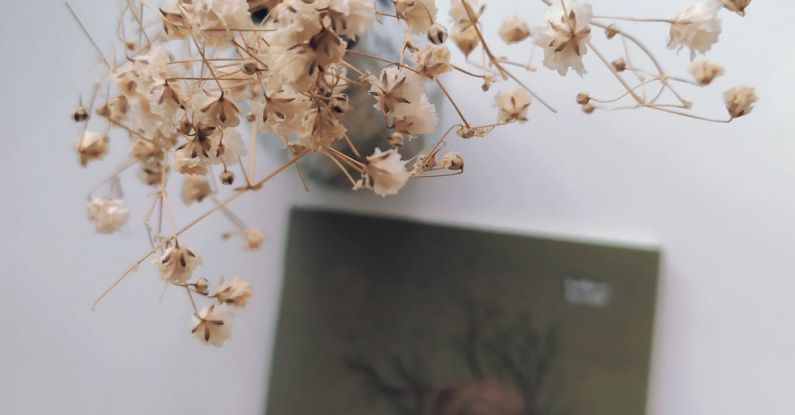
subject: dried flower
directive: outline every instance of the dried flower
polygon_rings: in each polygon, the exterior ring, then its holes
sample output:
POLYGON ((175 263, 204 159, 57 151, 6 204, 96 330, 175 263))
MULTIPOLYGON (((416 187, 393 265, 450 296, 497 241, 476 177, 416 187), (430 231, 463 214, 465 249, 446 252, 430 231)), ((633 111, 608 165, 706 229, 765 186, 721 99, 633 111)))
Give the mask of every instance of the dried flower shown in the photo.
POLYGON ((502 123, 515 122, 513 121, 525 122, 528 120, 527 115, 530 104, 530 97, 526 90, 517 87, 517 89, 500 91, 496 96, 495 101, 495 106, 499 111, 498 121, 502 123))
POLYGON ((237 127, 240 123, 240 115, 236 104, 222 95, 216 98, 208 97, 204 105, 200 110, 203 116, 204 123, 210 126, 222 128, 237 127))
POLYGON ((346 36, 350 38, 356 38, 363 35, 366 31, 370 29, 375 21, 376 16, 375 9, 375 0, 329 0, 329 7, 332 12, 331 16, 334 22, 335 31, 340 35, 346 36))
POLYGON ((691 50, 691 58, 695 57, 696 52, 705 53, 711 49, 712 45, 718 41, 721 31, 721 22, 717 17, 717 13, 721 5, 716 2, 710 2, 706 3, 698 3, 691 6, 676 17, 671 25, 670 34, 670 38, 668 46, 671 49, 679 48, 679 50, 686 46, 691 50))
POLYGON ((408 107, 407 111, 401 111, 401 116, 395 115, 393 129, 398 132, 411 135, 426 134, 430 133, 436 130, 439 120, 438 116, 436 112, 436 107, 431 104, 426 94, 422 94, 417 105, 408 107))
POLYGON ((395 66, 391 66, 386 68, 381 72, 381 76, 376 80, 371 80, 370 94, 376 98, 375 108, 388 115, 394 115, 399 116, 410 111, 412 106, 418 103, 420 97, 423 93, 421 81, 418 75, 407 69, 395 66))
POLYGON ((451 170, 460 171, 464 170, 464 159, 459 153, 453 152, 449 152, 443 156, 442 161, 441 159, 440 167, 451 170))
POLYGON ((587 51, 587 44, 591 37, 590 22, 593 15, 591 5, 586 3, 580 3, 575 0, 566 0, 566 9, 557 4, 549 9, 545 16, 544 24, 535 29, 535 44, 544 49, 544 64, 547 68, 558 71, 558 73, 565 76, 570 68, 575 70, 578 74, 582 75, 586 72, 583 63, 582 58, 587 51))
POLYGON ((158 269, 163 279, 173 283, 182 284, 189 280, 194 270, 201 262, 200 258, 189 249, 184 247, 178 245, 168 248, 160 258, 154 260, 153 263, 158 269))
POLYGON ((584 92, 579 92, 581 93, 578 93, 576 98, 576 102, 581 105, 585 105, 589 103, 591 99, 589 95, 590 94, 588 94, 584 92))
POLYGON ((700 85, 705 86, 711 84, 716 77, 723 75, 724 71, 723 67, 715 61, 706 59, 697 59, 692 61, 690 67, 690 71, 694 78, 700 85))
POLYGON ((164 164, 161 153, 146 158, 140 163, 140 167, 138 171, 138 177, 145 185, 158 185, 162 183, 165 175, 169 170, 168 166, 164 164))
POLYGON ((78 140, 77 149, 81 165, 86 166, 88 162, 101 159, 107 154, 109 145, 109 138, 106 136, 92 131, 86 130, 78 140))
POLYGON ((88 204, 88 215, 90 220, 94 223, 96 231, 102 233, 113 233, 124 225, 129 217, 130 213, 123 199, 119 199, 99 197, 92 197, 88 204))
POLYGON ((183 181, 181 193, 182 200, 186 205, 190 205, 196 202, 200 202, 212 193, 212 190, 210 184, 204 176, 187 175, 183 181))
POLYGON ((215 134, 210 137, 209 161, 214 164, 221 164, 228 166, 237 164, 242 156, 246 155, 247 149, 241 135, 237 129, 229 128, 222 130, 221 134, 215 134))
POLYGON ((480 39, 474 26, 470 25, 467 26, 459 25, 454 27, 453 31, 450 37, 462 53, 467 56, 477 47, 480 42, 480 39))
POLYGON ((528 38, 531 34, 528 25, 524 22, 516 15, 514 14, 505 19, 501 24, 499 31, 499 34, 503 41, 510 44, 521 42, 528 38))
POLYGON ((415 63, 417 72, 424 77, 428 79, 434 79, 440 74, 451 71, 450 60, 451 56, 448 47, 432 44, 428 44, 414 52, 412 56, 415 63))
POLYGON ((420 33, 427 32, 430 27, 435 23, 435 17, 438 11, 434 0, 395 0, 395 9, 398 16, 406 22, 407 26, 407 31, 411 33, 420 33))
POLYGON ((469 14, 466 7, 467 5, 475 14, 476 18, 480 7, 479 4, 479 0, 451 0, 449 15, 456 26, 467 26, 472 24, 469 14), (463 3, 466 2, 466 5, 463 3))
POLYGON ((191 175, 204 175, 208 174, 209 155, 206 150, 198 143, 194 139, 181 148, 174 152, 174 165, 179 173, 191 175))
POLYGON ((738 118, 748 114, 753 110, 754 105, 758 100, 758 98, 753 87, 745 86, 733 88, 724 93, 724 98, 727 110, 732 118, 738 118))
POLYGON ((222 280, 218 288, 215 293, 215 297, 219 303, 237 307, 244 307, 252 294, 251 285, 241 277, 237 276, 230 280, 222 280))
POLYGON ((203 295, 207 295, 209 292, 209 283, 207 279, 205 278, 201 278, 195 282, 193 286, 196 292, 203 295))
POLYGON ((404 134, 403 134, 399 132, 392 132, 387 136, 387 140, 391 147, 402 147, 404 144, 405 139, 404 134))
POLYGON ((401 160, 401 156, 397 151, 393 149, 383 152, 377 147, 373 154, 367 157, 367 164, 365 167, 365 176, 364 181, 367 187, 372 189, 376 194, 384 197, 396 194, 406 183, 410 176, 404 161, 401 160))
POLYGON ((210 304, 194 315, 193 320, 193 327, 191 333, 199 340, 204 343, 218 347, 222 346, 224 342, 230 338, 230 328, 227 322, 231 316, 231 312, 228 307, 222 305, 210 304))
POLYGON ((261 230, 257 228, 250 227, 243 230, 244 242, 244 247, 251 250, 254 250, 259 248, 265 239, 265 234, 261 230))

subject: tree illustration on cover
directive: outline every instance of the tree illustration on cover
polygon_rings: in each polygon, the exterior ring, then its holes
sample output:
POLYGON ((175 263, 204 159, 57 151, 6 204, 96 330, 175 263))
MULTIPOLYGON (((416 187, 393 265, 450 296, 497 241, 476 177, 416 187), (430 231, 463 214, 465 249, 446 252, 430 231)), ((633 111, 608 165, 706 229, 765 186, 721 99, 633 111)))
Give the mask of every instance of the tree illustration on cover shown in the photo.
POLYGON ((470 375, 466 378, 447 380, 429 373, 434 371, 433 364, 416 352, 392 356, 377 363, 361 357, 351 357, 345 360, 346 367, 361 379, 367 392, 384 400, 397 415, 546 415, 564 414, 555 398, 554 366, 559 348, 558 329, 554 326, 542 330, 534 327, 528 315, 523 313, 510 317, 493 307, 483 307, 469 301, 464 308, 466 326, 464 331, 451 341, 451 350, 464 362, 470 375))

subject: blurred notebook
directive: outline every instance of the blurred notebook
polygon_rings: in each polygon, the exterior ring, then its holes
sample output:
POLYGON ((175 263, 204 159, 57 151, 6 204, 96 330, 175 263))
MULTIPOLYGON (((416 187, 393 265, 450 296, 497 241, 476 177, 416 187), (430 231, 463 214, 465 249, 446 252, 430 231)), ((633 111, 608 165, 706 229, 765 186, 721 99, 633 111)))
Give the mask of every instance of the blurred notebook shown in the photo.
POLYGON ((267 415, 536 415, 639 415, 645 412, 659 257, 659 252, 645 248, 622 247, 491 232, 331 212, 297 209, 292 212, 285 270, 285 280, 268 396, 267 415))

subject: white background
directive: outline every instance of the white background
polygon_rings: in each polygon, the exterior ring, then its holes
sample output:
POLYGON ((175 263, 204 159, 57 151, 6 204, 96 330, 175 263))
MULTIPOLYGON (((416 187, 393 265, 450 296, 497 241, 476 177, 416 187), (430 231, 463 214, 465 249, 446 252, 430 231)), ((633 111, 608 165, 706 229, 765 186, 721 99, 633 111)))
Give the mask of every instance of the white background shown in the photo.
MULTIPOLYGON (((94 234, 84 214, 85 192, 124 158, 124 140, 117 138, 113 156, 87 170, 79 167, 72 149, 77 129, 68 119, 79 93, 91 85, 86 73, 95 55, 59 0, 9 3, 0 17, 0 115, 2 134, 3 199, 0 203, 2 283, 0 357, 0 414, 263 414, 289 207, 295 204, 330 206, 450 223, 660 245, 664 252, 649 406, 650 415, 794 414, 795 284, 795 149, 792 75, 795 71, 793 49, 795 2, 754 1, 745 19, 724 12, 725 32, 713 56, 729 68, 711 91, 690 93, 703 113, 723 117, 719 94, 732 85, 754 83, 762 100, 753 115, 728 126, 704 123, 653 112, 612 112, 585 116, 573 103, 574 94, 583 89, 608 97, 621 91, 590 53, 586 61, 590 75, 563 79, 545 70, 522 77, 561 110, 555 116, 534 105, 527 125, 507 128, 485 139, 452 142, 450 146, 466 155, 467 174, 449 179, 415 181, 399 197, 383 200, 370 195, 314 189, 305 195, 295 175, 281 176, 264 190, 233 205, 244 219, 266 229, 271 239, 256 253, 241 253, 235 241, 220 242, 219 233, 230 228, 220 216, 184 236, 206 259, 201 271, 206 276, 242 274, 254 281, 255 299, 235 321, 233 340, 221 350, 202 346, 188 335, 190 308, 181 292, 168 291, 160 304, 162 284, 147 263, 93 312, 88 309, 93 298, 147 248, 141 222, 145 195, 130 175, 124 179, 135 210, 128 226, 115 238, 94 234)), ((687 0, 596 0, 595 9, 602 14, 670 17, 686 5, 687 0)), ((75 0, 76 7, 103 46, 110 46, 115 9, 111 2, 75 0)), ((492 122, 491 99, 478 94, 477 84, 445 78, 474 122, 492 122)), ((544 10, 536 0, 492 1, 486 19, 493 25, 514 9, 535 25, 544 10)), ((665 27, 638 29, 674 74, 685 74, 687 55, 665 51, 665 27)), ((261 149, 262 173, 282 159, 261 149)), ((509 51, 522 60, 522 46, 509 51)), ((606 43, 601 33, 594 33, 599 44, 606 43)), ((448 108, 445 122, 456 120, 448 108)), ((200 212, 192 209, 181 222, 200 212)))

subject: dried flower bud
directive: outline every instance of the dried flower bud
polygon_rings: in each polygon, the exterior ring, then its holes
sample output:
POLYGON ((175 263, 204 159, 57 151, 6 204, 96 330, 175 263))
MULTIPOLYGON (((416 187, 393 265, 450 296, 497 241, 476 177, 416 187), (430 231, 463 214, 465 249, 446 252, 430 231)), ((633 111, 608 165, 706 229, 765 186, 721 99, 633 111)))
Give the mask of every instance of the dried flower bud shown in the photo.
POLYGON ((730 89, 724 94, 724 98, 727 110, 732 118, 738 118, 748 114, 753 110, 753 106, 758 100, 758 98, 753 87, 745 86, 730 89))
POLYGON ((467 139, 471 138, 475 136, 475 130, 469 127, 467 127, 462 125, 458 127, 457 132, 459 136, 465 139, 467 139))
POLYGON ((580 92, 582 93, 578 93, 576 98, 576 102, 581 105, 585 105, 589 104, 591 99, 589 95, 590 94, 588 94, 584 92, 580 92))
POLYGON ((464 160, 462 156, 458 153, 454 152, 449 152, 443 156, 441 163, 441 167, 451 170, 458 171, 462 171, 464 168, 464 160))
POLYGON ((448 35, 447 29, 442 25, 437 22, 432 25, 429 29, 427 33, 428 38, 430 42, 436 45, 440 45, 446 42, 448 35))
POLYGON ((223 184, 228 185, 232 185, 234 182, 235 176, 234 172, 228 170, 224 170, 220 175, 220 180, 223 184))
POLYGON ((595 107, 592 104, 588 103, 589 104, 582 105, 581 110, 586 114, 591 114, 595 111, 595 107))
POLYGON ((605 27, 605 34, 608 39, 613 39, 619 32, 618 28, 614 25, 610 24, 606 29, 605 27))
POLYGON ((729 10, 737 13, 738 15, 743 16, 745 15, 745 8, 747 8, 751 2, 751 0, 721 0, 724 6, 729 10))
POLYGON ((207 279, 206 278, 202 278, 198 280, 193 285, 196 292, 200 294, 207 295, 209 292, 209 284, 207 279))
POLYGON ((612 64, 611 65, 614 70, 618 72, 622 72, 626 70, 627 66, 626 60, 623 58, 619 58, 610 63, 612 64))
POLYGON ((86 110, 81 104, 75 111, 73 114, 73 120, 76 122, 81 122, 85 121, 89 119, 89 115, 86 110))
POLYGON ((245 61, 242 66, 241 69, 244 73, 248 75, 252 75, 256 74, 259 70, 259 68, 256 62, 252 61, 245 61))
POLYGON ((391 132, 387 138, 388 143, 393 147, 400 147, 404 145, 404 136, 402 133, 398 132, 391 132))
POLYGON ((705 86, 711 84, 713 80, 724 73, 723 67, 713 60, 703 59, 695 59, 690 66, 690 71, 694 78, 701 86, 705 86))

